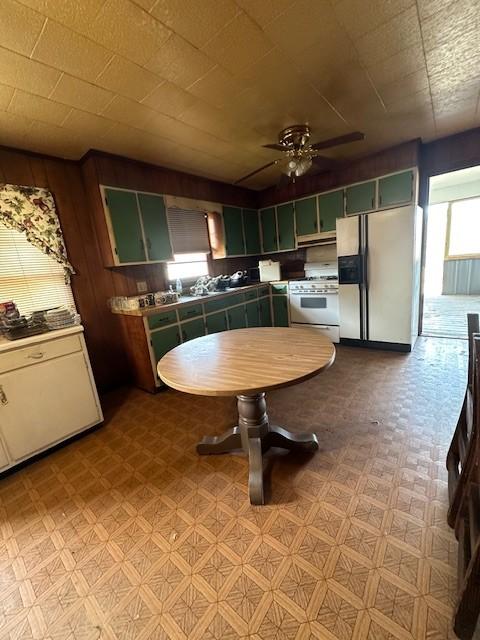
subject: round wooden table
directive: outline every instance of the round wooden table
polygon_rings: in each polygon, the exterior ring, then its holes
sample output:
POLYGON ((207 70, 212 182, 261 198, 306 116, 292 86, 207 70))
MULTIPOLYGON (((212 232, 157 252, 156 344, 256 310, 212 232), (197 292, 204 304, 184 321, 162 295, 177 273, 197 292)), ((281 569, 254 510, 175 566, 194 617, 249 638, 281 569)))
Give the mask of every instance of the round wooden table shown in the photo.
POLYGON ((319 447, 315 433, 291 433, 281 427, 270 425, 266 411, 265 391, 284 387, 304 381, 327 369, 335 360, 335 348, 328 339, 314 330, 299 328, 248 328, 212 334, 183 343, 166 354, 158 363, 158 375, 168 386, 186 393, 211 396, 237 396, 239 424, 220 436, 205 436, 197 446, 198 454, 218 454, 242 449, 249 459, 249 494, 251 504, 264 504, 262 454, 272 446, 292 450, 314 450, 319 447))

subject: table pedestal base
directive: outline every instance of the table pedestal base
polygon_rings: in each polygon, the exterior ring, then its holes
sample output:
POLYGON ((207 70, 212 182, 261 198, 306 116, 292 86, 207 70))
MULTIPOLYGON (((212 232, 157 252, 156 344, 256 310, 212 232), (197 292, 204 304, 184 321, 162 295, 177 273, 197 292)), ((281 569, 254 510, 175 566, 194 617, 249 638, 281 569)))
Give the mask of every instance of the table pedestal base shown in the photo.
POLYGON ((236 450, 243 450, 249 459, 249 494, 251 504, 258 505, 264 504, 263 471, 263 459, 262 454, 272 447, 301 451, 312 451, 318 449, 318 443, 316 435, 311 433, 292 433, 280 427, 270 425, 266 411, 265 392, 253 395, 237 395, 238 405, 239 425, 230 429, 220 436, 210 437, 206 435, 197 446, 197 453, 202 454, 218 454, 230 452, 236 450))

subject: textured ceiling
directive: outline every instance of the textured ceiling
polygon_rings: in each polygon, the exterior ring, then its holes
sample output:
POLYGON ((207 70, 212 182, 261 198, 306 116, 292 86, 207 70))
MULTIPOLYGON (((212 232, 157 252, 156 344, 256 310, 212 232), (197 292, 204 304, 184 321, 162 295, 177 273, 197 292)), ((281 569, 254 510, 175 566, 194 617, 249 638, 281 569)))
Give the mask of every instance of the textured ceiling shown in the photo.
MULTIPOLYGON (((259 145, 276 141, 278 130, 292 123, 308 122, 314 130, 313 141, 355 130, 365 131, 368 139, 326 153, 339 158, 360 155, 417 137, 428 140, 480 125, 480 1, 470 0, 134 0, 0 0, 0 143, 76 159, 92 147, 230 182, 279 156, 259 145)), ((258 175, 244 184, 257 189, 277 181, 278 167, 258 175)))

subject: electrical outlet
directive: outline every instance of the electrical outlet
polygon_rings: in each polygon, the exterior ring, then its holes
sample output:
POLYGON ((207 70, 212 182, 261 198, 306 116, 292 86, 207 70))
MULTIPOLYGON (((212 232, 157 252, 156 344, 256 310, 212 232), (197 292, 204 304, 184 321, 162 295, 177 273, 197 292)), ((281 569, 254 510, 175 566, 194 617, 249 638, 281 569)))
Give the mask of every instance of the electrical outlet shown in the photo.
POLYGON ((145 281, 137 281, 136 284, 138 293, 146 293, 147 291, 147 282, 145 281))

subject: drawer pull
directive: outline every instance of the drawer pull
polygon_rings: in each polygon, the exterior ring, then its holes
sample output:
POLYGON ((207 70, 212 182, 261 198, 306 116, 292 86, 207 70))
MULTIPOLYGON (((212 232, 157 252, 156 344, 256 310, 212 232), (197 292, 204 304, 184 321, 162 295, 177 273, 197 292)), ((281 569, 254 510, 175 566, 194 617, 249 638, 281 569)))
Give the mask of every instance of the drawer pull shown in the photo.
POLYGON ((28 358, 38 360, 42 359, 45 354, 43 353, 45 352, 36 352, 31 354, 30 355, 29 353, 28 358))
POLYGON ((2 386, 0 386, 0 401, 2 405, 4 405, 8 404, 8 400, 6 395, 2 386))

